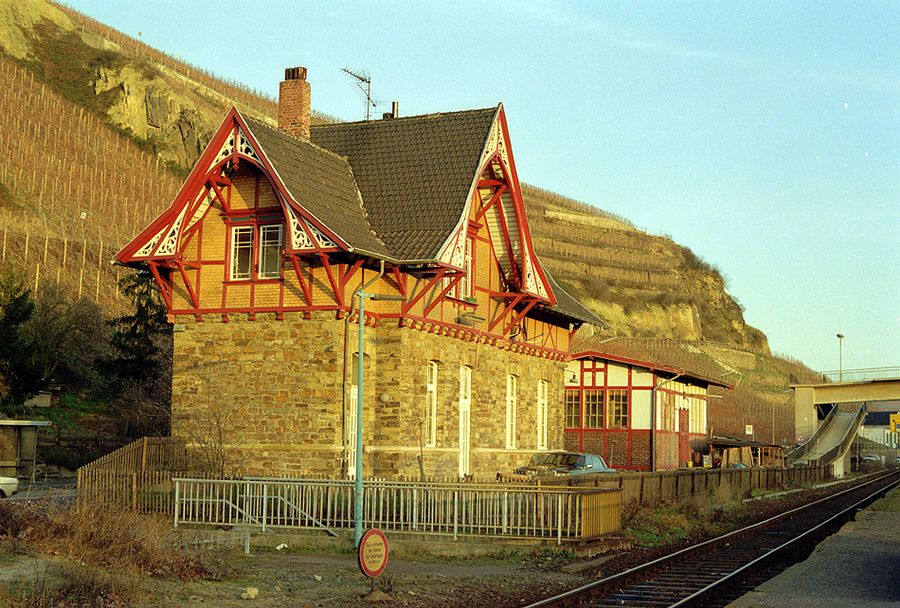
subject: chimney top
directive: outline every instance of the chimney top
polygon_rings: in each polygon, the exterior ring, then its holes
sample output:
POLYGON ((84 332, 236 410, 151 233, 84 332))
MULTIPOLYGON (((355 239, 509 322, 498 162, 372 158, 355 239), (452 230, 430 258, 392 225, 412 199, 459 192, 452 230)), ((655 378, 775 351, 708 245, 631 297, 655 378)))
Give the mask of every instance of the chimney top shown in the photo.
POLYGON ((285 69, 284 81, 297 80, 306 80, 307 72, 307 68, 302 66, 298 66, 296 67, 290 67, 285 69))

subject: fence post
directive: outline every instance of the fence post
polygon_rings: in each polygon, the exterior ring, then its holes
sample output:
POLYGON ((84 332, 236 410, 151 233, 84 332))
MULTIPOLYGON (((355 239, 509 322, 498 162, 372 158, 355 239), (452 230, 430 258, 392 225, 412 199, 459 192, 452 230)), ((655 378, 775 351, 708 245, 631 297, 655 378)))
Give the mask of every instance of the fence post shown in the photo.
POLYGON ((502 516, 502 532, 504 535, 507 533, 508 525, 508 491, 504 491, 503 495, 502 516))
POLYGON ((563 516, 562 518, 563 507, 562 509, 563 495, 558 493, 557 498, 557 517, 558 521, 557 532, 557 544, 561 546, 562 530, 562 524, 563 516))
POLYGON ((265 532, 266 530, 267 503, 267 495, 268 483, 263 483, 262 510, 262 516, 261 520, 262 524, 262 531, 265 532))
POLYGON ((174 480, 175 485, 174 492, 174 523, 173 527, 177 528, 178 526, 180 511, 179 492, 180 494, 180 483, 178 480, 174 480))
POLYGON ((457 540, 458 526, 458 501, 459 491, 454 489, 454 510, 453 533, 453 538, 455 542, 457 540))
POLYGON ((132 511, 137 511, 137 474, 132 472, 131 477, 131 481, 132 499, 131 501, 132 511))
POLYGON ((141 466, 140 472, 144 472, 146 470, 147 448, 147 438, 146 436, 142 438, 141 466))

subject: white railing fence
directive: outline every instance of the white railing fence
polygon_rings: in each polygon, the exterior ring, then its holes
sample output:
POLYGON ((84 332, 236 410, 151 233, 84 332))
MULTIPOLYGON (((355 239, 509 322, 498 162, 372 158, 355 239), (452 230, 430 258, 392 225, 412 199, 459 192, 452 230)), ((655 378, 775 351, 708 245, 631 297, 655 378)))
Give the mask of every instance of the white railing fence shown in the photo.
MULTIPOLYGON (((376 527, 388 531, 452 536, 455 541, 460 535, 569 541, 593 538, 619 529, 621 517, 621 490, 614 489, 514 486, 462 483, 430 483, 364 480, 363 521, 365 527, 376 527)), ((247 478, 236 480, 174 478, 174 524, 257 527, 264 531, 270 528, 321 529, 332 535, 341 529, 352 529, 354 525, 354 483, 349 480, 247 478)))

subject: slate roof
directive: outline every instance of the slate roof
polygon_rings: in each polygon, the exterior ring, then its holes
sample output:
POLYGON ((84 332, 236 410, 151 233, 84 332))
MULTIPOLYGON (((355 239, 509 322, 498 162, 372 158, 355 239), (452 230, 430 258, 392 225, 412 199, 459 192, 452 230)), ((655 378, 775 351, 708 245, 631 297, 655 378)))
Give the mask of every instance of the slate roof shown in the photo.
POLYGON ((564 288, 560 286, 549 272, 544 268, 546 277, 557 300, 557 304, 552 307, 546 307, 548 310, 568 316, 578 320, 606 328, 607 324, 567 292, 564 288))
POLYGON ((499 107, 361 122, 311 126, 311 142, 346 157, 352 167, 371 226, 396 259, 415 261, 433 260, 458 223, 467 202, 470 188, 477 172, 481 155, 499 107))
MULTIPOLYGON (((399 263, 435 261, 441 247, 457 226, 468 201, 470 188, 478 170, 482 153, 499 107, 370 121, 316 125, 311 126, 311 142, 298 139, 269 125, 248 117, 244 119, 289 191, 300 204, 356 250, 399 263)), ((564 290, 545 270, 558 305, 541 309, 580 321, 605 326, 604 322, 564 290)))
POLYGON ((356 250, 380 257, 391 257, 388 249, 371 228, 356 185, 350 165, 347 159, 278 130, 264 123, 245 116, 243 118, 287 188, 297 202, 356 250))
POLYGON ((642 362, 654 369, 679 373, 708 383, 724 387, 729 387, 722 377, 722 368, 710 357, 702 353, 693 351, 681 343, 670 340, 620 337, 612 338, 598 335, 586 339, 572 346, 571 351, 575 355, 586 352, 594 352, 603 355, 642 362))

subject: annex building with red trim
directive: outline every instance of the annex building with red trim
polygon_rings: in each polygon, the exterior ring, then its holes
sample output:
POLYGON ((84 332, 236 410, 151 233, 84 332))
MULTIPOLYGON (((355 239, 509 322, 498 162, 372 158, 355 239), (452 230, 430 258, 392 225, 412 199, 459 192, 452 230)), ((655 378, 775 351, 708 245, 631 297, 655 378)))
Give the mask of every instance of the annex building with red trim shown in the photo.
POLYGON ((722 399, 721 391, 731 387, 721 380, 719 370, 702 360, 660 341, 632 338, 615 338, 595 336, 574 344, 565 379, 564 445, 567 450, 602 455, 609 466, 619 469, 648 471, 680 468, 689 463, 701 465, 700 453, 705 451, 709 425, 708 406, 709 399, 722 399), (664 365, 657 361, 673 362, 664 365))
POLYGON ((563 378, 573 336, 581 325, 603 323, 567 293, 547 274, 534 250, 503 107, 317 126, 309 124, 309 86, 304 68, 290 68, 281 84, 278 127, 230 110, 168 209, 117 254, 118 263, 150 271, 158 284, 174 327, 172 432, 201 447, 218 439, 227 451, 230 471, 246 474, 303 474, 351 475, 355 467, 357 359, 364 357, 364 476, 485 476, 523 464, 534 452, 563 448, 563 378), (376 298, 366 302, 363 320, 353 293, 363 285, 376 298), (356 337, 360 321, 366 325, 364 352, 357 352, 356 337))

